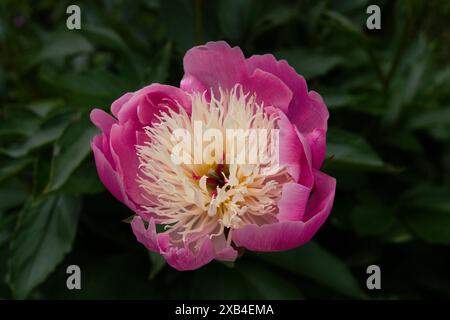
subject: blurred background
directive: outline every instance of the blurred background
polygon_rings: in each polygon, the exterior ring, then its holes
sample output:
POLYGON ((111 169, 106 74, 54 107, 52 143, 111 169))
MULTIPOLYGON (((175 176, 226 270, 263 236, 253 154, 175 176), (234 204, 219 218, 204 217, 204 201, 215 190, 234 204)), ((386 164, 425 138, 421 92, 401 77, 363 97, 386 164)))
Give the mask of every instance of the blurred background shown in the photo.
POLYGON ((450 64, 450 1, 381 1, 351 0, 337 1, 315 0, 284 1, 228 0, 63 1, 7 1, 0 2, 0 299, 84 298, 146 298, 150 299, 195 298, 322 298, 393 299, 450 298, 450 64), (276 253, 247 253, 233 265, 214 262, 196 271, 178 272, 167 266, 158 255, 151 255, 136 240, 126 219, 133 213, 107 192, 98 179, 89 143, 97 131, 87 117, 93 106, 109 110, 110 103, 127 91, 133 91, 154 82, 178 85, 182 75, 182 59, 186 49, 209 40, 225 40, 241 47, 245 54, 270 53, 289 62, 326 101, 330 114, 326 164, 323 170, 338 179, 335 204, 330 217, 311 243, 295 250, 276 253), (81 7, 81 30, 68 30, 66 9, 71 3, 81 7), (381 7, 381 30, 368 30, 366 9, 372 3, 381 7), (368 290, 366 268, 373 263, 381 268, 381 290, 368 290), (80 266, 82 290, 68 290, 66 268, 73 264, 80 266))

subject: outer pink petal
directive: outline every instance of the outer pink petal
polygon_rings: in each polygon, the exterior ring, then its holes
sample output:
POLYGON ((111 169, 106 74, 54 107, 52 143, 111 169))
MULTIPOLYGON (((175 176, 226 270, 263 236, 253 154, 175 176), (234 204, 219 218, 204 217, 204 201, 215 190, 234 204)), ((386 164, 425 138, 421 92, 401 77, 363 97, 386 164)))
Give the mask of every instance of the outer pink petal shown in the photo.
POLYGON ((112 103, 111 107, 111 111, 113 115, 117 118, 118 118, 118 115, 123 105, 131 99, 134 95, 134 93, 132 92, 128 92, 123 95, 112 103))
POLYGON ((150 124, 154 117, 154 115, 162 109, 162 105, 168 105, 173 108, 176 101, 190 113, 190 99, 183 90, 172 86, 164 85, 156 83, 145 87, 135 92, 132 97, 127 100, 121 107, 117 115, 120 123, 124 123, 130 121, 130 120, 145 126, 150 124))
POLYGON ((247 67, 250 73, 257 68, 273 74, 282 80, 292 91, 293 97, 289 107, 288 118, 296 125, 300 132, 306 136, 315 129, 321 129, 326 132, 327 127, 328 111, 320 95, 313 91, 308 92, 307 85, 305 79, 301 76, 284 60, 277 61, 273 55, 268 54, 264 55, 254 55, 246 60, 247 67))
POLYGON ((124 188, 123 182, 111 164, 106 158, 101 148, 102 140, 102 136, 98 135, 92 140, 91 146, 95 159, 96 166, 99 177, 102 182, 109 191, 120 201, 128 205, 133 209, 134 207, 129 201, 124 188))
POLYGON ((215 258, 215 253, 213 245, 208 235, 205 235, 203 239, 201 239, 196 243, 200 244, 200 248, 196 249, 194 253, 190 248, 184 248, 170 247, 167 251, 162 253, 168 264, 180 271, 197 269, 210 262, 215 258))
POLYGON ((231 48, 226 42, 221 41, 217 42, 209 42, 204 45, 195 47, 187 51, 184 57, 183 63, 184 67, 185 75, 191 82, 200 83, 207 88, 212 88, 214 93, 218 94, 219 85, 223 89, 232 89, 238 83, 242 83, 247 79, 248 75, 245 63, 245 59, 241 50, 237 47, 231 48))
POLYGON ((203 93, 205 92, 209 95, 209 91, 207 87, 196 78, 194 76, 190 75, 184 75, 184 76, 180 83, 180 88, 186 92, 190 93, 197 92, 203 93))
POLYGON ((280 165, 287 165, 288 172, 295 181, 298 181, 300 174, 300 161, 302 149, 301 143, 295 130, 295 129, 289 121, 284 113, 280 110, 276 108, 272 107, 266 107, 265 112, 270 114, 275 113, 277 114, 279 118, 278 122, 279 134, 279 161, 280 165))
POLYGON ((294 110, 294 108, 290 109, 288 116, 291 120, 296 125, 300 132, 306 134, 311 132, 316 128, 325 130, 326 132, 327 127, 327 123, 329 116, 328 110, 322 98, 318 93, 314 91, 308 92, 309 104, 305 106, 297 106, 294 110))
POLYGON ((312 159, 311 150, 308 142, 306 138, 296 129, 295 130, 301 143, 300 171, 300 175, 298 181, 300 183, 308 188, 312 188, 314 181, 314 177, 312 163, 312 159))
POLYGON ((298 130, 294 127, 292 125, 284 113, 280 110, 268 107, 264 110, 269 113, 277 112, 279 119, 278 126, 280 130, 279 133, 279 161, 281 165, 287 165, 288 171, 295 181, 309 188, 312 187, 314 180, 312 170, 312 166, 311 151, 308 142, 298 130))
POLYGON ((256 55, 252 56, 246 60, 247 67, 250 73, 251 72, 256 69, 260 69, 273 74, 282 80, 291 90, 293 94, 293 98, 289 107, 289 113, 298 112, 302 112, 308 106, 309 102, 306 80, 301 76, 284 60, 277 61, 275 57, 270 54, 264 55, 256 55))
POLYGON ((163 233, 159 234, 156 231, 156 226, 154 221, 152 218, 149 220, 147 230, 145 227, 144 222, 141 217, 137 216, 132 219, 131 226, 133 231, 138 241, 144 245, 148 250, 160 253, 168 248, 169 244, 169 239, 168 235, 163 233))
POLYGON ((225 261, 234 261, 237 257, 237 251, 228 244, 226 240, 224 235, 214 237, 211 239, 214 246, 214 249, 216 253, 215 255, 215 259, 225 261))
POLYGON ((145 204, 148 202, 142 196, 142 191, 137 182, 139 170, 139 163, 136 151, 136 137, 137 129, 135 125, 132 121, 120 125, 118 124, 113 125, 110 134, 110 144, 112 153, 119 176, 123 179, 125 188, 127 193, 133 202, 137 204, 145 204))
POLYGON ((120 119, 118 121, 102 110, 94 109, 91 113, 91 120, 102 131, 101 135, 95 138, 92 146, 100 178, 113 195, 147 220, 153 215, 143 211, 141 205, 148 205, 148 200, 142 196, 142 191, 137 183, 139 162, 136 152, 136 145, 144 143, 147 139, 143 131, 143 126, 150 125, 157 112, 166 107, 177 108, 178 103, 190 113, 191 103, 187 94, 179 88, 157 84, 153 84, 135 92, 125 94, 114 102, 111 107, 112 113, 120 119))
POLYGON ((168 107, 177 111, 179 105, 185 108, 185 109, 189 114, 191 110, 191 102, 188 96, 185 92, 178 88, 166 85, 155 84, 150 87, 149 91, 142 95, 137 108, 137 112, 138 118, 143 125, 150 125, 155 119, 157 114, 168 107))
POLYGON ((301 221, 304 215, 305 211, 308 201, 311 189, 300 184, 294 183, 287 183, 283 185, 282 195, 280 200, 278 204, 279 212, 277 215, 278 221, 301 221))
POLYGON ((111 127, 118 121, 104 111, 100 109, 95 109, 91 111, 90 116, 91 121, 102 131, 101 139, 97 140, 97 147, 103 152, 104 156, 108 161, 111 165, 114 170, 116 166, 112 157, 110 148, 109 143, 109 139, 111 127))
POLYGON ((243 83, 244 92, 256 93, 256 101, 259 103, 264 103, 265 106, 273 106, 278 108, 287 113, 293 95, 291 90, 277 77, 270 73, 264 71, 256 68, 248 80, 243 83))
POLYGON ((231 90, 236 84, 242 84, 245 92, 256 93, 257 101, 267 106, 272 105, 288 113, 289 104, 292 98, 292 93, 290 88, 276 76, 261 69, 256 69, 248 71, 242 51, 237 47, 231 48, 226 42, 220 42, 209 42, 205 45, 192 48, 186 54, 184 58, 184 65, 185 75, 181 83, 181 88, 189 92, 196 91, 203 92, 212 88, 215 95, 219 93, 218 88, 231 90))
POLYGON ((331 210, 333 204, 336 186, 336 182, 335 178, 331 177, 324 173, 318 170, 314 170, 314 177, 315 183, 312 195, 308 202, 303 221, 306 221, 308 223, 315 218, 320 215, 326 215, 325 218, 326 218, 331 210))
POLYGON ((311 149, 312 161, 312 167, 316 169, 320 169, 325 158, 326 152, 326 131, 323 129, 314 129, 307 137, 307 141, 311 149))
POLYGON ((110 115, 104 111, 100 109, 93 109, 90 114, 90 118, 91 120, 96 126, 98 128, 104 133, 108 136, 112 126, 114 124, 118 121, 115 119, 110 115))
POLYGON ((215 253, 214 246, 208 235, 206 235, 195 243, 197 247, 186 247, 182 248, 171 246, 169 237, 167 233, 157 233, 154 219, 150 218, 147 230, 145 227, 144 222, 141 217, 135 217, 131 223, 132 229, 138 241, 144 245, 147 249, 163 255, 169 265, 180 271, 197 269, 213 260, 216 254, 215 253))
POLYGON ((233 232, 233 241, 237 246, 241 246, 254 251, 272 251, 287 250, 304 244, 311 240, 314 235, 327 218, 331 210, 334 198, 335 190, 335 179, 330 177, 323 173, 316 171, 314 172, 315 180, 315 187, 311 198, 307 206, 306 212, 302 221, 284 221, 260 226, 254 225, 248 225, 233 232))

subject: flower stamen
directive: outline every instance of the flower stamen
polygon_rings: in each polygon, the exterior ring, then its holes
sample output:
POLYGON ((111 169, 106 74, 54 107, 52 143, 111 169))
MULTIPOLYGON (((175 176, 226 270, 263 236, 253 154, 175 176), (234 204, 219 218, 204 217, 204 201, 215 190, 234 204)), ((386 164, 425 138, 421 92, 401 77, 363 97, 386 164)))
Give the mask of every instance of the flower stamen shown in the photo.
MULTIPOLYGON (((210 101, 203 95, 196 93, 191 96, 192 111, 189 115, 180 105, 178 110, 166 109, 158 115, 159 122, 144 129, 148 139, 143 145, 137 145, 137 154, 140 162, 138 182, 146 198, 151 199, 150 205, 142 208, 155 217, 156 223, 165 225, 176 241, 191 241, 207 233, 213 237, 223 235, 230 244, 232 231, 248 224, 260 225, 275 222, 278 211, 277 204, 280 198, 283 184, 292 180, 285 167, 281 166, 274 167, 271 163, 223 163, 234 150, 230 150, 226 134, 227 130, 265 129, 269 131, 279 128, 276 114, 265 113, 263 106, 256 103, 254 95, 244 94, 240 85, 228 92, 220 91, 220 95, 217 99, 212 92, 210 101), (173 138, 173 133, 180 128, 194 134, 196 121, 200 121, 206 129, 218 130, 226 136, 221 145, 223 153, 212 153, 213 163, 173 163, 171 155, 177 143, 173 138)), ((275 144, 273 137, 268 134, 264 137, 268 147, 275 144)), ((208 144, 194 137, 191 143, 204 147, 208 144)), ((183 150, 185 156, 191 160, 195 158, 195 153, 183 150)), ((253 150, 255 141, 249 140, 249 150, 253 150)))

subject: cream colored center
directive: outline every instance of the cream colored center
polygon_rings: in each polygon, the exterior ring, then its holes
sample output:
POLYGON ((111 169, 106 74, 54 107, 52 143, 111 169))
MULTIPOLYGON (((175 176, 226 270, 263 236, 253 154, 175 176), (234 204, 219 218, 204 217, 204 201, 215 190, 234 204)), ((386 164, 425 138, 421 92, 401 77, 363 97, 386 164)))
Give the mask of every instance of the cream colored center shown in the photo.
POLYGON ((240 162, 226 163, 227 159, 233 159, 232 155, 240 152, 244 145, 251 153, 261 147, 254 147, 256 140, 250 139, 243 145, 230 143, 231 136, 226 132, 232 130, 264 129, 267 134, 264 138, 267 149, 275 145, 273 130, 277 129, 277 115, 264 112, 264 107, 255 102, 255 97, 243 93, 239 85, 228 92, 221 91, 218 98, 212 95, 210 100, 198 93, 191 96, 192 111, 190 116, 180 105, 177 110, 167 109, 158 115, 158 121, 151 127, 145 127, 148 140, 144 145, 136 146, 140 164, 140 174, 138 182, 150 204, 142 208, 154 216, 156 223, 163 224, 177 241, 191 240, 206 234, 213 236, 225 234, 230 242, 232 231, 247 224, 255 224, 260 225, 276 221, 277 203, 280 198, 283 184, 292 180, 285 168, 269 161, 245 163, 240 162), (209 153, 214 161, 194 162, 195 152, 209 148, 211 140, 199 139, 195 126, 202 122, 202 132, 213 129, 222 133, 224 138, 220 141, 223 154, 214 151, 209 153), (174 132, 181 129, 192 135, 192 148, 183 148, 183 156, 190 161, 179 163, 173 161, 173 151, 181 145, 174 137, 174 132))

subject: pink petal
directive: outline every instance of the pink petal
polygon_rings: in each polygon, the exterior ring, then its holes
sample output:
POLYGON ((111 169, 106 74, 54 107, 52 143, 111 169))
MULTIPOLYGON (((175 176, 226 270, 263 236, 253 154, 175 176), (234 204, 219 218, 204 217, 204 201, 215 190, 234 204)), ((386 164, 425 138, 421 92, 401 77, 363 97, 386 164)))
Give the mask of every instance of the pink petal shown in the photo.
POLYGON ((327 108, 323 100, 319 94, 313 91, 308 92, 309 104, 300 109, 291 109, 288 115, 293 123, 296 125, 300 132, 306 134, 311 132, 316 128, 325 130, 326 132, 327 126, 327 122, 329 115, 327 108))
POLYGON ((111 152, 117 167, 117 171, 119 175, 124 182, 126 192, 132 201, 140 205, 147 204, 146 199, 141 195, 142 191, 137 182, 139 170, 139 162, 136 150, 136 134, 137 128, 133 122, 129 121, 120 125, 116 124, 112 126, 110 140, 111 152))
POLYGON ((273 74, 282 80, 291 90, 293 94, 293 98, 291 102, 290 109, 298 110, 296 108, 308 105, 308 94, 306 80, 301 76, 284 60, 277 61, 273 55, 269 54, 264 55, 254 55, 246 60, 247 67, 250 73, 251 72, 256 69, 260 69, 273 74))
POLYGON ((134 93, 132 92, 128 92, 123 95, 112 103, 111 107, 111 111, 113 115, 117 118, 118 118, 118 115, 123 105, 127 102, 133 97, 134 93))
POLYGON ((90 118, 93 123, 102 131, 102 138, 97 140, 97 147, 103 152, 104 156, 108 161, 115 170, 115 165, 110 151, 109 142, 110 131, 112 126, 118 121, 104 111, 100 109, 93 109, 90 114, 90 118))
POLYGON ((322 129, 314 129, 307 137, 308 143, 311 149, 312 161, 312 167, 316 169, 320 169, 325 158, 326 152, 326 131, 322 129))
POLYGON ((226 42, 221 41, 217 42, 209 42, 205 45, 195 47, 187 51, 184 57, 183 62, 185 75, 191 83, 201 83, 204 87, 213 89, 214 94, 219 94, 219 87, 230 90, 238 83, 242 84, 248 76, 244 56, 240 48, 236 47, 231 48, 226 42))
MULTIPOLYGON (((279 118, 278 126, 280 130, 279 133, 279 159, 281 165, 287 165, 288 171, 295 181, 309 188, 312 187, 314 180, 312 170, 312 162, 311 151, 308 142, 298 130, 294 127, 292 125, 286 116, 281 110, 277 110, 279 118)), ((266 112, 270 113, 275 112, 270 108, 266 108, 266 112)))
POLYGON ((120 123, 124 123, 130 121, 138 122, 142 125, 148 125, 153 119, 156 113, 162 109, 162 105, 168 105, 171 107, 175 107, 177 102, 189 112, 190 112, 190 99, 181 89, 174 87, 155 83, 145 87, 135 92, 132 97, 125 102, 121 107, 117 116, 120 123))
POLYGON ((196 92, 203 93, 205 92, 209 93, 209 91, 207 87, 193 76, 189 75, 185 75, 181 81, 180 84, 180 88, 186 92, 191 93, 196 92))
POLYGON ((256 94, 258 104, 263 102, 267 106, 271 105, 281 109, 287 113, 292 97, 292 93, 290 88, 276 76, 264 70, 259 69, 255 69, 248 72, 242 51, 237 47, 231 48, 226 42, 210 42, 205 45, 192 48, 186 54, 184 58, 184 65, 185 75, 181 83, 181 88, 189 92, 194 91, 204 92, 212 87, 214 94, 218 94, 219 87, 225 90, 230 90, 237 84, 243 85, 244 93, 256 94))
POLYGON ((140 243, 141 243, 149 250, 162 254, 169 265, 180 271, 197 269, 213 260, 215 256, 214 247, 208 235, 206 235, 197 241, 197 248, 190 248, 186 247, 182 248, 171 246, 169 235, 166 233, 157 233, 154 219, 150 218, 147 230, 141 217, 135 217, 131 223, 133 232, 140 243))
POLYGON ((308 203, 305 214, 302 221, 283 221, 260 226, 252 224, 244 227, 233 232, 233 241, 237 246, 241 246, 254 251, 270 251, 287 250, 304 244, 311 240, 314 235, 327 218, 331 210, 334 198, 335 190, 335 179, 330 177, 325 174, 315 170, 314 172, 315 182, 315 186, 310 200, 308 203))
POLYGON ((153 84, 141 89, 133 93, 131 97, 123 104, 118 112, 117 117, 119 119, 119 123, 123 123, 131 121, 138 123, 139 121, 137 113, 137 109, 143 97, 148 93, 152 91, 153 84))
POLYGON ((91 120, 96 126, 98 128, 109 136, 109 133, 113 124, 114 124, 118 121, 115 119, 110 115, 104 111, 100 109, 93 109, 90 114, 90 118, 91 120))
POLYGON ((138 105, 137 110, 138 118, 143 125, 149 125, 155 120, 155 116, 161 111, 166 109, 166 107, 176 110, 178 109, 178 104, 183 107, 189 114, 191 109, 191 104, 190 99, 185 92, 178 88, 166 85, 155 84, 143 95, 141 95, 141 99, 138 105))
POLYGON ((257 68, 273 74, 282 80, 292 91, 293 97, 289 107, 288 117, 297 127, 302 134, 307 135, 316 128, 326 130, 327 126, 328 112, 326 107, 319 95, 313 91, 308 92, 307 85, 305 79, 301 76, 284 60, 277 61, 273 55, 268 54, 264 55, 254 55, 246 60, 247 67, 250 73, 257 68))
POLYGON ((294 128, 301 143, 300 171, 300 175, 298 181, 300 183, 308 188, 312 188, 314 181, 311 150, 307 140, 296 128, 294 128))
POLYGON ((215 254, 213 245, 208 235, 206 235, 196 243, 200 244, 200 248, 193 250, 186 248, 181 248, 171 247, 165 252, 163 252, 163 255, 169 265, 180 271, 197 269, 206 264, 210 262, 215 258, 215 254))
POLYGON ((224 235, 222 233, 222 235, 215 237, 211 239, 214 246, 215 254, 215 259, 225 261, 234 261, 237 257, 237 251, 228 244, 226 240, 224 235))
POLYGON ((336 182, 335 178, 331 177, 324 173, 318 170, 314 170, 314 183, 315 183, 312 195, 308 202, 305 214, 302 220, 308 222, 314 218, 318 215, 325 214, 325 212, 327 217, 329 213, 333 204, 336 186, 336 182))
POLYGON ((305 212, 311 190, 303 185, 295 183, 287 183, 283 185, 282 195, 280 200, 278 204, 279 213, 277 215, 278 221, 301 221, 305 212))
MULTIPOLYGON (((278 122, 279 132, 279 157, 280 165, 287 165, 289 173, 295 181, 299 180, 301 168, 300 165, 301 153, 303 148, 294 127, 291 124, 285 114, 282 111, 278 110, 277 111, 279 118, 278 122)), ((270 110, 268 107, 266 110, 270 110)))
MULTIPOLYGON (((118 174, 114 169, 111 164, 106 158, 103 152, 100 147, 102 143, 102 136, 98 135, 94 139, 91 144, 95 160, 97 171, 100 179, 107 189, 120 201, 126 204, 130 205, 123 183, 118 174)), ((132 203, 130 207, 133 207, 132 203)))
POLYGON ((278 108, 287 113, 293 95, 291 90, 277 77, 272 74, 259 69, 255 69, 249 79, 244 82, 244 92, 256 93, 256 101, 259 103, 264 103, 265 106, 273 106, 278 108))
POLYGON ((156 230, 156 226, 154 220, 150 219, 148 223, 148 227, 146 230, 145 227, 144 222, 141 217, 137 216, 132 219, 131 226, 133 231, 138 241, 144 245, 148 250, 160 253, 168 248, 169 244, 169 239, 168 235, 163 233, 157 234, 156 230))

